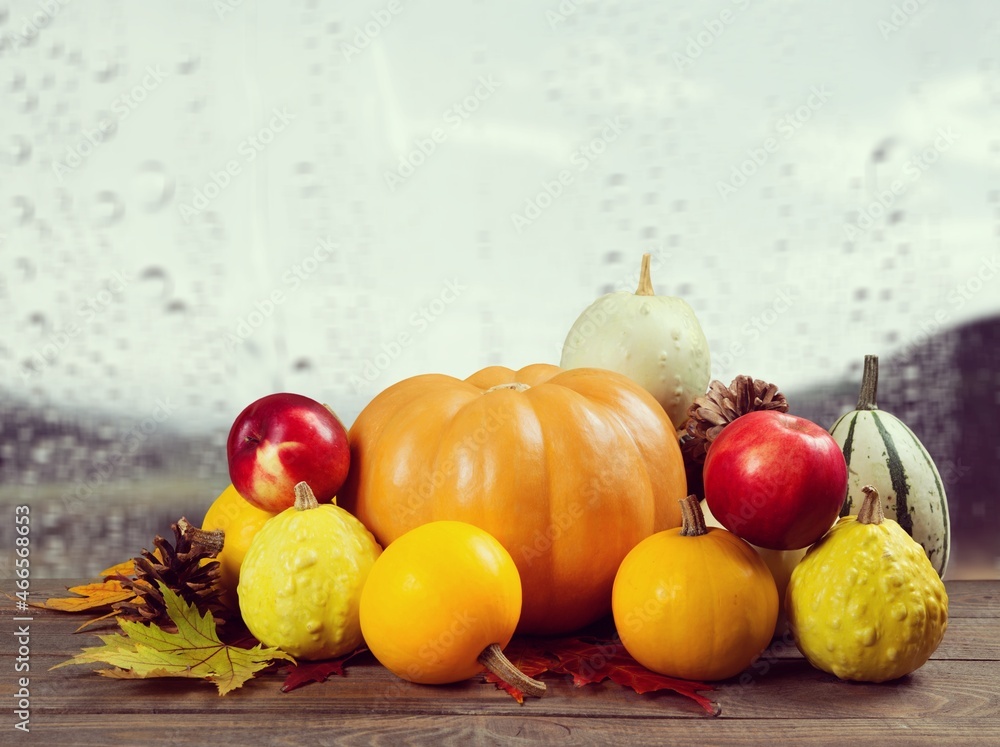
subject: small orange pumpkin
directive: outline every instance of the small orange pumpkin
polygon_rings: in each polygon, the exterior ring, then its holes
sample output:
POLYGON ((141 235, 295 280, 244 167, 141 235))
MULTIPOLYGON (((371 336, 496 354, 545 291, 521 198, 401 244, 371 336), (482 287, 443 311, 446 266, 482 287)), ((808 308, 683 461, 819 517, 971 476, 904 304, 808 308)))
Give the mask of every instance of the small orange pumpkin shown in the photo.
POLYGON ((618 373, 586 368, 565 371, 553 365, 537 364, 515 371, 499 366, 486 368, 464 380, 434 373, 401 381, 382 392, 360 413, 350 431, 351 472, 337 500, 363 522, 384 546, 409 530, 434 520, 467 521, 493 535, 513 557, 522 581, 523 602, 519 628, 521 632, 549 634, 573 631, 609 613, 614 573, 629 550, 651 533, 681 524, 677 501, 686 494, 686 480, 675 429, 655 399, 636 383, 618 373))
POLYGON ((758 553, 745 541, 725 529, 707 528, 697 499, 693 495, 683 499, 684 518, 682 528, 657 533, 638 544, 622 562, 613 586, 613 617, 623 646, 641 665, 660 674, 694 680, 717 680, 735 676, 752 663, 770 643, 778 615, 778 594, 772 574, 758 553))

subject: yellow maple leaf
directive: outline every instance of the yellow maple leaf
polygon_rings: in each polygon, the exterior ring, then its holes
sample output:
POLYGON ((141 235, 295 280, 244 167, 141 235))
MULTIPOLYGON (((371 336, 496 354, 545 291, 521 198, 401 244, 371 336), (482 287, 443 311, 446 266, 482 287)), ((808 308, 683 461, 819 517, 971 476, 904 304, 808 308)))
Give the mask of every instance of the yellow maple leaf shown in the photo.
POLYGON ((196 607, 187 603, 161 582, 157 582, 162 592, 168 616, 177 628, 177 632, 167 632, 155 624, 118 621, 123 634, 99 635, 103 645, 84 649, 81 653, 54 667, 98 662, 112 665, 115 669, 97 671, 103 675, 121 678, 181 677, 205 679, 217 685, 220 696, 240 687, 258 671, 268 666, 275 659, 294 660, 291 656, 275 648, 265 648, 260 644, 250 649, 223 644, 218 637, 215 622, 211 613, 200 614, 196 607))

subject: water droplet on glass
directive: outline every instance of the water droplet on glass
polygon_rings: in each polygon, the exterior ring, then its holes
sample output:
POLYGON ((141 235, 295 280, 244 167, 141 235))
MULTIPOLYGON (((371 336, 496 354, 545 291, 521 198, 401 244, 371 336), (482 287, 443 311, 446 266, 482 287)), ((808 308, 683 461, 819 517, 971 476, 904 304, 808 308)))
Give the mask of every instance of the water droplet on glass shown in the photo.
POLYGON ((16 99, 19 105, 20 110, 25 113, 33 111, 38 107, 38 96, 32 92, 22 91, 16 99))
POLYGON ((20 165, 26 162, 30 157, 32 150, 30 142, 20 135, 16 135, 11 138, 11 145, 9 151, 11 161, 13 165, 20 165))
POLYGON ((258 358, 262 358, 262 352, 259 346, 251 340, 245 340, 241 348, 249 357, 258 358))
MULTIPOLYGON (((118 130, 118 126, 119 118, 107 110, 98 110, 93 121, 98 127, 92 129, 89 125, 84 128, 88 130, 93 129, 97 130, 93 137, 102 143, 107 141, 114 137, 118 130)), ((82 137, 78 134, 77 137, 82 137)))
POLYGON ((24 225, 30 222, 34 216, 34 205, 27 197, 18 195, 12 198, 11 202, 14 209, 14 217, 19 225, 24 225))
POLYGON ((36 274, 36 268, 34 263, 27 257, 19 257, 16 261, 15 266, 22 272, 21 281, 25 282, 33 280, 36 274))
POLYGON ((200 56, 192 52, 182 58, 177 67, 179 73, 183 75, 191 74, 197 70, 200 64, 201 60, 200 56))
POLYGON ((98 82, 105 83, 113 79, 117 74, 119 67, 117 61, 105 58, 100 60, 96 64, 94 74, 95 78, 98 82))
POLYGON ((5 86, 9 91, 14 92, 20 91, 24 89, 26 81, 25 75, 23 71, 16 69, 12 69, 6 73, 4 82, 5 86))
POLYGON ((163 268, 156 266, 152 266, 143 270, 139 276, 140 281, 151 284, 146 287, 153 288, 153 292, 158 292, 158 296, 162 299, 167 299, 172 295, 173 285, 171 278, 163 268))
POLYGON ((47 317, 41 312, 32 312, 28 318, 28 327, 34 329, 40 338, 42 336, 48 331, 49 325, 47 317))
POLYGON ((155 212, 169 203, 173 199, 175 188, 175 180, 167 174, 164 165, 155 161, 147 161, 140 166, 136 179, 136 193, 144 209, 150 212, 155 212))
POLYGON ((225 238, 225 227, 219 213, 212 211, 208 211, 202 215, 205 224, 210 225, 210 235, 215 239, 221 240, 225 238))
POLYGON ((108 226, 113 224, 120 220, 124 214, 125 207, 119 196, 114 192, 107 190, 103 190, 97 194, 93 210, 93 218, 96 225, 101 226, 108 226))
POLYGON ((38 235, 38 239, 40 243, 47 243, 52 237, 53 232, 49 223, 43 220, 38 220, 35 225, 38 235))

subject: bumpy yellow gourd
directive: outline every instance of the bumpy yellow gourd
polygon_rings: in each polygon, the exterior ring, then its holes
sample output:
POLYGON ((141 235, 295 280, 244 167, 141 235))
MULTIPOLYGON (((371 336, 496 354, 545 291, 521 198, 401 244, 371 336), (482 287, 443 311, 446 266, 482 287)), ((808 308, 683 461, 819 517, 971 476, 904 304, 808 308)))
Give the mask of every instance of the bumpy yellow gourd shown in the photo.
POLYGON ((947 627, 948 599, 945 587, 923 549, 895 521, 885 518, 877 490, 865 485, 865 501, 857 517, 843 517, 806 555, 794 570, 786 594, 786 611, 798 648, 813 666, 847 680, 883 682, 909 674, 924 664, 938 646, 947 627))
POLYGON ((354 516, 333 504, 320 505, 306 483, 295 485, 296 504, 266 522, 253 539, 242 564, 238 589, 240 611, 250 632, 267 646, 276 647, 300 659, 324 659, 344 655, 355 649, 362 641, 359 613, 361 592, 381 549, 369 531, 354 516))

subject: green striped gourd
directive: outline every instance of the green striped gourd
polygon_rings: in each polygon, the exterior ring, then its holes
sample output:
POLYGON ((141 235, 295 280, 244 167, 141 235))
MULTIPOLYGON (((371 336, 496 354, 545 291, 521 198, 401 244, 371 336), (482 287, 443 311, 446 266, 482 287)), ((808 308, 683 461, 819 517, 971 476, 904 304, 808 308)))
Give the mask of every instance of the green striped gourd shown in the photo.
POLYGON ((877 408, 878 357, 866 354, 862 382, 857 409, 842 416, 830 430, 832 437, 841 445, 849 470, 849 487, 841 516, 857 515, 865 498, 862 488, 866 485, 875 486, 881 496, 885 515, 896 520, 903 529, 922 546, 936 571, 943 577, 948 561, 950 548, 950 526, 947 499, 940 475, 928 452, 909 428, 896 417, 877 408))

